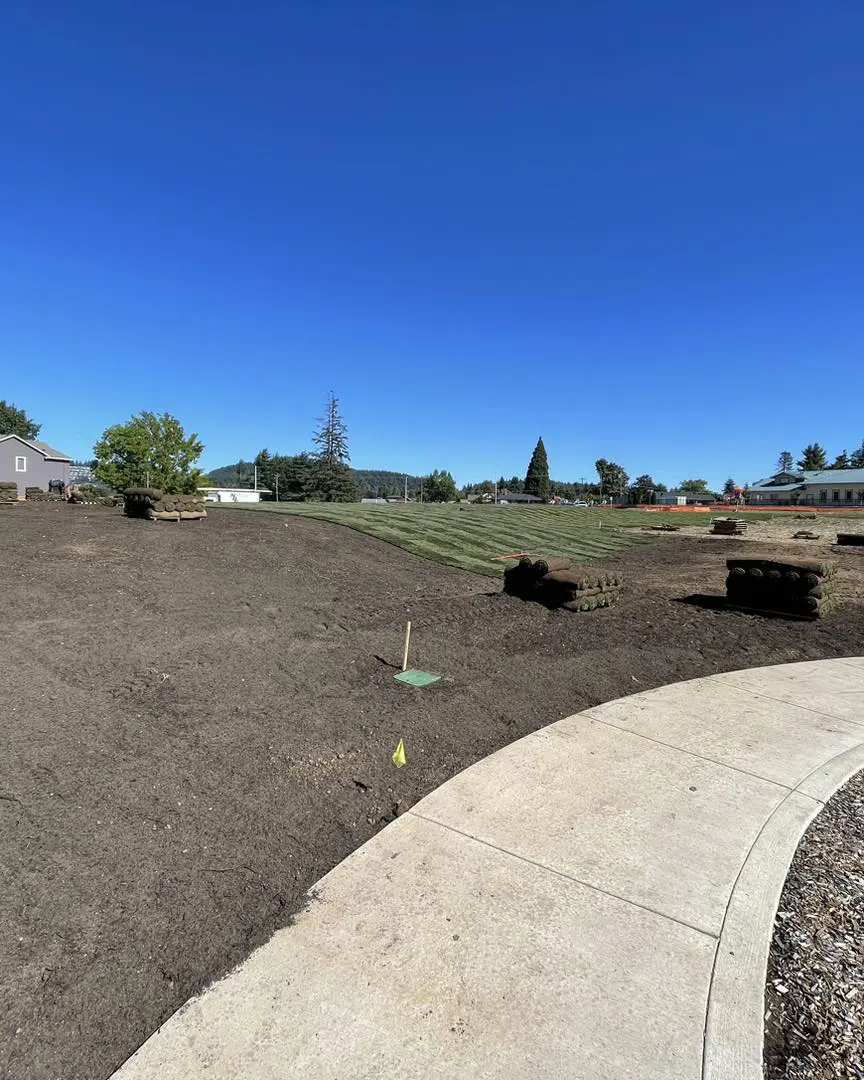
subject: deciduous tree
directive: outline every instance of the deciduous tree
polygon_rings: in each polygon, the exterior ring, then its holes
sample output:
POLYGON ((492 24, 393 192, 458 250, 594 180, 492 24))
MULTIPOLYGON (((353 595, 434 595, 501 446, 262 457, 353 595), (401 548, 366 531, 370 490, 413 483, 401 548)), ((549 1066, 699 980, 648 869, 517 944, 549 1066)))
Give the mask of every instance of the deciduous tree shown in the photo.
POLYGON ((41 426, 28 417, 25 411, 4 400, 0 400, 0 436, 13 434, 25 439, 34 439, 38 436, 41 426))
POLYGON ((620 497, 626 493, 629 480, 628 474, 621 466, 606 459, 598 459, 595 464, 599 479, 602 497, 620 497))
POLYGON ((434 470, 430 475, 424 478, 423 485, 423 495, 424 501, 441 503, 451 501, 457 497, 457 489, 452 476, 449 471, 439 470, 434 470))
POLYGON ((788 473, 793 469, 794 461, 792 453, 787 450, 783 450, 779 455, 776 469, 777 473, 788 473))
POLYGON ((548 459, 542 437, 539 438, 529 463, 523 487, 524 493, 535 495, 547 502, 550 496, 550 485, 548 459))
POLYGON ((204 448, 196 434, 187 435, 178 420, 167 413, 160 415, 145 411, 122 423, 108 428, 94 447, 95 463, 93 471, 99 480, 118 490, 143 485, 160 489, 167 493, 195 493, 203 474, 195 465, 204 448))
POLYGON ((678 488, 683 492, 697 494, 707 493, 707 481, 703 479, 689 479, 681 481, 678 488))
POLYGON ((630 488, 631 498, 634 504, 641 504, 650 503, 656 501, 657 484, 649 474, 644 474, 641 476, 637 477, 630 488))

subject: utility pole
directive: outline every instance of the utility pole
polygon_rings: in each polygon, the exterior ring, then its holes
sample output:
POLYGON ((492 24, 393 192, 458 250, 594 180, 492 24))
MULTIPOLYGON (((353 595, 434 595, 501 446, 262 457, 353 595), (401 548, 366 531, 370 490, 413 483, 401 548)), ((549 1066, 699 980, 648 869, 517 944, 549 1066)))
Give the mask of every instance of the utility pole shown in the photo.
POLYGON ((275 488, 276 500, 278 504, 279 498, 279 477, 277 471, 275 478, 275 488))
POLYGON ((407 504, 408 500, 408 492, 407 477, 407 473, 404 478, 404 503, 407 504))
POLYGON ((494 486, 494 504, 497 505, 498 501, 498 483, 496 479, 494 486))
POLYGON ((423 480, 421 476, 420 485, 420 502, 422 505, 423 501, 423 480))
POLYGON ((254 467, 254 490, 258 491, 258 476, 257 478, 258 468, 256 464, 254 467))

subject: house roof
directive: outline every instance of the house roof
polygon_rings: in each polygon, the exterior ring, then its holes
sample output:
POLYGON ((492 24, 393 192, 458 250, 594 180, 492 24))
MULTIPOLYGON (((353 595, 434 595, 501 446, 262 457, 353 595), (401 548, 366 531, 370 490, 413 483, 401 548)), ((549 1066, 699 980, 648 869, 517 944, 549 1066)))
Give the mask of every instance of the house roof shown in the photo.
POLYGON ((47 459, 62 461, 67 462, 71 462, 71 458, 47 444, 41 441, 33 439, 26 439, 20 436, 13 434, 0 435, 0 442, 10 439, 15 439, 36 450, 40 453, 47 459))
POLYGON ((511 493, 504 491, 498 494, 499 501, 522 502, 543 502, 541 498, 532 494, 524 493, 511 493))
POLYGON ((856 469, 835 469, 800 471, 794 474, 776 474, 771 477, 764 478, 751 485, 751 490, 790 491, 799 489, 803 487, 825 484, 864 483, 864 468, 856 469), (775 482, 778 476, 796 475, 796 482, 779 484, 775 482))

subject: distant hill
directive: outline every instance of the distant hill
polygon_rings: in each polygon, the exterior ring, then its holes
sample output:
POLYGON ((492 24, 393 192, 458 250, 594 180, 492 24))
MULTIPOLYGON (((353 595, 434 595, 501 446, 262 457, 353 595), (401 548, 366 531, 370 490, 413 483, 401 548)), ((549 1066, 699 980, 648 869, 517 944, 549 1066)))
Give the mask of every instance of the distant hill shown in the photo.
MULTIPOLYGON (((362 497, 396 497, 404 494, 405 474, 387 470, 374 470, 352 469, 360 490, 362 497)), ((227 486, 252 487, 254 480, 254 463, 242 461, 210 470, 206 475, 216 486, 227 486)), ((409 474, 407 478, 409 492, 419 489, 421 477, 409 474)))

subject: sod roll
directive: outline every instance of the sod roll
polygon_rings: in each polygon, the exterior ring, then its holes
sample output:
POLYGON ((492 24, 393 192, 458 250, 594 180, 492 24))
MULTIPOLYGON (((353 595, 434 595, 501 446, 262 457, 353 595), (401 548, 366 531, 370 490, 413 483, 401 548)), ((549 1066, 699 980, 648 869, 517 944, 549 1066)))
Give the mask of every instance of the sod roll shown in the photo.
POLYGON ((566 571, 570 569, 572 565, 570 559, 563 557, 547 557, 543 558, 538 558, 533 564, 534 575, 539 578, 544 577, 550 573, 566 571))

